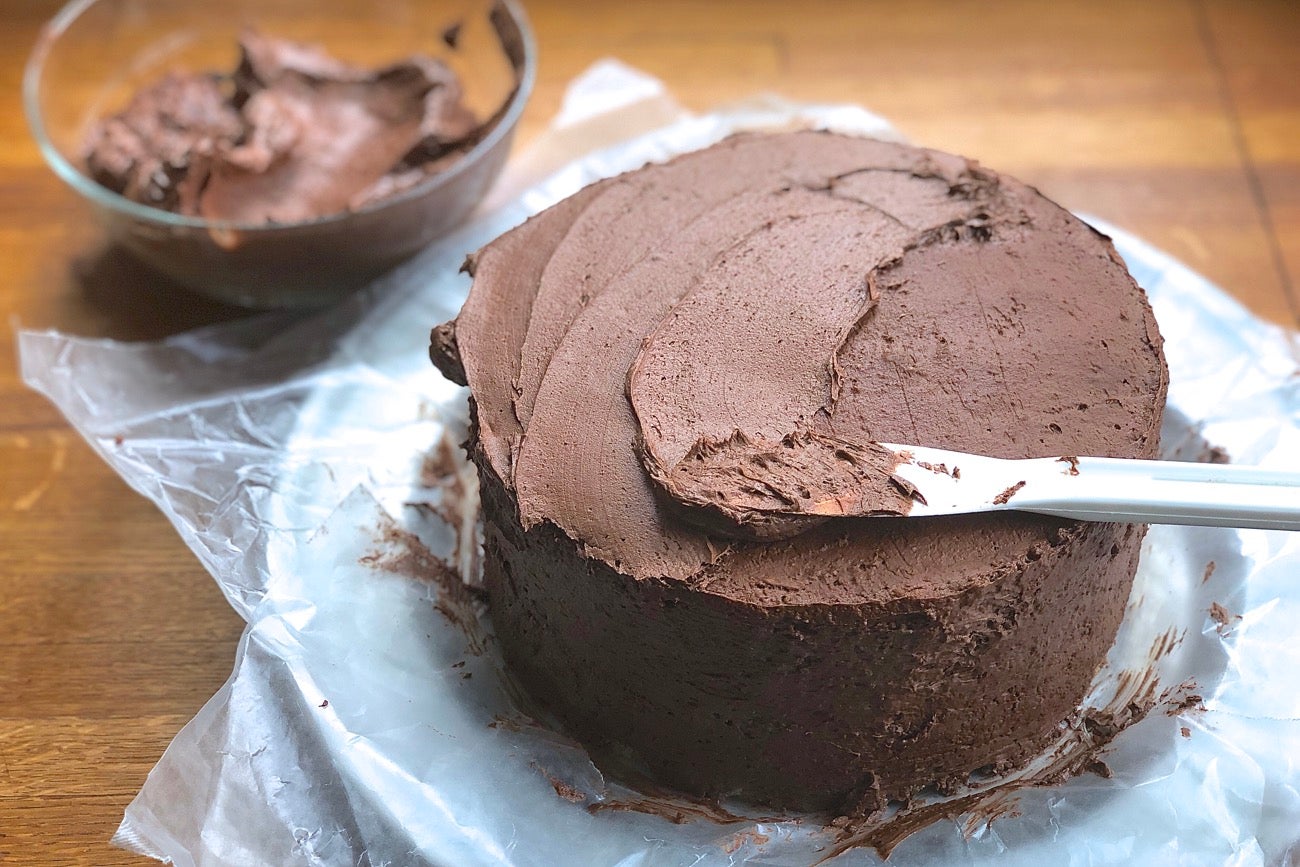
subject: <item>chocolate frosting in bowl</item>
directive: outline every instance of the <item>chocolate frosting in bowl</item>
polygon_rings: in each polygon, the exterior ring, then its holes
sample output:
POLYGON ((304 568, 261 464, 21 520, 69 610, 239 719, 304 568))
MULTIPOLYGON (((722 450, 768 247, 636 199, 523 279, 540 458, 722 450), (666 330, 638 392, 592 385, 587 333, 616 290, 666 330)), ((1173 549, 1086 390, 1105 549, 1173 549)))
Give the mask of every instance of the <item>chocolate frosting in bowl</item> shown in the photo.
POLYGON ((905 514, 912 492, 890 476, 896 458, 873 443, 910 442, 1013 458, 1066 454, 1153 457, 1167 380, 1150 307, 1105 239, 1029 188, 960 157, 878 141, 804 132, 733 137, 715 147, 595 185, 508 233, 470 259, 475 285, 458 319, 434 331, 434 363, 472 389, 476 430, 470 446, 483 480, 487 580, 502 646, 525 687, 614 766, 632 766, 678 788, 783 807, 857 810, 934 785, 949 786, 978 768, 1007 768, 1033 754, 1077 704, 1116 633, 1142 537, 1140 528, 1004 514, 943 519, 835 518, 846 514, 905 514))
POLYGON ((462 156, 480 135, 480 123, 461 101, 461 85, 450 68, 436 59, 417 55, 373 71, 350 66, 310 46, 247 31, 239 39, 240 63, 233 75, 174 73, 136 93, 127 108, 93 125, 85 145, 87 170, 98 183, 137 201, 190 216, 248 224, 301 222, 360 208, 408 188, 462 156))

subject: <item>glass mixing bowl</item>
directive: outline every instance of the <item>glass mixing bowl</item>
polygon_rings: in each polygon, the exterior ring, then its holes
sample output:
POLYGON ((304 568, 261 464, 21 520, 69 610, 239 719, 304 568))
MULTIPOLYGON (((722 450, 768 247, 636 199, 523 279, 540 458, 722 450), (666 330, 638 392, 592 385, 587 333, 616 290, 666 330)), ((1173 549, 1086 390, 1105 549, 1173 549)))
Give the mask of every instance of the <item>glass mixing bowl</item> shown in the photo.
POLYGON ((521 9, 513 0, 383 0, 74 0, 45 26, 27 66, 23 85, 25 110, 31 130, 52 170, 93 205, 111 239, 157 270, 210 297, 251 307, 310 306, 331 302, 407 258, 459 223, 483 197, 505 162, 516 126, 535 79, 536 55, 532 33, 521 9), (497 118, 483 138, 453 166, 390 198, 354 210, 299 223, 254 225, 184 216, 132 201, 98 184, 85 174, 83 151, 88 130, 95 120, 124 108, 133 93, 173 71, 230 72, 238 63, 237 40, 246 26, 277 37, 316 44, 343 61, 373 68, 419 52, 442 59, 460 75, 467 103, 482 118, 497 118), (456 39, 444 37, 459 22, 456 39))

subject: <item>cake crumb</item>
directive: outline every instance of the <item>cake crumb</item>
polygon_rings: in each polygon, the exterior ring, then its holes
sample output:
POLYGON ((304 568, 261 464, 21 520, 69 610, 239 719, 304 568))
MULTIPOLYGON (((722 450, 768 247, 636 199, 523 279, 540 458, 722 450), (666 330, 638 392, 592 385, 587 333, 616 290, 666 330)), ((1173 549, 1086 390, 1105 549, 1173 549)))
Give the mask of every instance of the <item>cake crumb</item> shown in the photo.
POLYGON ((945 463, 934 464, 929 462, 921 461, 917 461, 917 466, 937 474, 953 475, 945 463))
POLYGON ((1167 715, 1174 716, 1189 712, 1198 712, 1206 710, 1203 701, 1203 696, 1197 693, 1189 693, 1181 699, 1170 704, 1165 711, 1167 715))
POLYGON ((1212 602, 1208 610, 1209 617, 1216 623, 1215 630, 1222 636, 1226 636, 1230 630, 1230 622, 1242 619, 1240 615, 1234 615, 1229 612, 1228 609, 1218 602, 1212 602))
POLYGON ((1026 485, 1026 481, 1021 480, 1008 488, 994 498, 993 503, 999 505, 1006 505, 1016 493, 1026 485))
POLYGON ((1079 467, 1079 458, 1076 456, 1065 456, 1058 458, 1058 462, 1068 463, 1069 467, 1067 473, 1072 476, 1077 476, 1080 474, 1079 467))
POLYGON ((749 842, 757 846, 762 846, 770 841, 770 837, 755 830, 750 829, 739 832, 729 839, 723 846, 723 851, 728 854, 733 854, 749 842))
POLYGON ((1210 560, 1207 564, 1204 570, 1201 583, 1203 584, 1207 583, 1213 575, 1217 567, 1215 560, 1210 560))
POLYGON ((529 766, 543 776, 550 784, 558 796, 572 803, 580 803, 587 800, 587 795, 583 792, 560 779, 543 768, 536 761, 530 761, 529 766))
POLYGON ((1085 766, 1084 770, 1106 779, 1113 778, 1113 772, 1107 763, 1100 759, 1095 759, 1085 766))
POLYGON ((1187 726, 1181 726, 1180 729, 1180 733, 1183 738, 1191 738, 1191 729, 1187 726))

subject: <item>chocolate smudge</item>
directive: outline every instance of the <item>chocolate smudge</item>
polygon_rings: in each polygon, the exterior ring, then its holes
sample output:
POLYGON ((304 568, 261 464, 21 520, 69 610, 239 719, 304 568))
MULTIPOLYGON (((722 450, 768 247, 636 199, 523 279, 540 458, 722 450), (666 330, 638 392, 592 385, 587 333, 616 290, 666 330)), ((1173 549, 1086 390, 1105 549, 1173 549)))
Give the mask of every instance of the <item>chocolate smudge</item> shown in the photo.
POLYGON ((1231 621, 1242 619, 1241 615, 1234 615, 1224 606, 1220 602, 1212 602, 1208 610, 1209 617, 1216 623, 1216 630, 1220 636, 1226 636, 1229 631, 1231 621))
POLYGON ((1180 696, 1185 684, 1160 694, 1156 664, 1176 647, 1182 637, 1170 629, 1153 640, 1146 669, 1121 671, 1116 679, 1116 693, 1100 708, 1082 708, 1062 724, 1058 741, 1022 768, 985 782, 975 790, 934 801, 892 802, 885 809, 864 817, 841 817, 826 827, 836 832, 835 844, 816 864, 821 865, 858 846, 871 847, 884 859, 906 838, 940 820, 967 817, 961 826, 968 837, 982 827, 990 826, 995 819, 1009 816, 1017 793, 1026 789, 1057 785, 1086 770, 1108 778, 1111 770, 1099 756, 1122 731, 1145 718, 1154 708, 1176 706, 1201 696, 1180 696))
POLYGON ((1226 449, 1220 446, 1207 444, 1207 448, 1198 456, 1198 462, 1216 464, 1227 464, 1231 462, 1231 458, 1226 449))
POLYGON ((438 592, 433 604, 446 620, 465 635, 468 650, 475 655, 482 655, 487 637, 480 619, 485 613, 480 593, 465 582, 460 572, 432 552, 417 535, 400 527, 390 516, 384 515, 376 531, 378 548, 358 558, 361 564, 435 586, 438 592))
POLYGON ((1026 481, 1022 480, 1010 486, 993 499, 993 503, 999 505, 1006 505, 1016 493, 1026 485, 1026 481))
POLYGON ((946 464, 942 462, 935 464, 924 461, 915 461, 917 466, 935 473, 952 476, 953 471, 950 471, 946 464))
POLYGON ((535 761, 530 761, 528 766, 541 774, 550 784, 557 795, 563 799, 572 803, 581 803, 588 800, 589 795, 562 780, 541 766, 535 761))
POLYGON ((1190 692, 1178 699, 1172 701, 1165 707, 1164 712, 1169 716, 1175 716, 1195 711, 1200 712, 1206 711, 1202 694, 1190 692))
POLYGON ((762 846, 770 841, 769 835, 763 834, 752 828, 739 832, 722 845, 723 851, 728 854, 733 854, 746 845, 751 843, 756 846, 762 846))
POLYGON ((455 544, 452 558, 467 583, 476 588, 481 580, 481 546, 479 536, 479 503, 477 493, 477 477, 470 464, 458 454, 449 432, 444 432, 433 448, 422 457, 418 474, 418 484, 422 488, 436 493, 436 498, 405 501, 403 505, 427 517, 435 517, 453 531, 455 544))
POLYGON ((1207 563, 1202 576, 1201 583, 1203 584, 1208 583, 1212 576, 1214 575, 1217 565, 1215 561, 1212 560, 1207 563))
POLYGON ((1100 759, 1095 759, 1083 767, 1083 771, 1094 774, 1105 779, 1109 779, 1113 777, 1113 772, 1107 763, 1100 759))
POLYGON ((787 821, 787 817, 770 817, 758 818, 732 813, 715 802, 691 799, 679 794, 663 794, 659 796, 632 797, 604 800, 587 805, 587 811, 593 815, 605 812, 634 812, 657 816, 677 825, 699 820, 706 820, 724 825, 745 822, 764 822, 787 821))

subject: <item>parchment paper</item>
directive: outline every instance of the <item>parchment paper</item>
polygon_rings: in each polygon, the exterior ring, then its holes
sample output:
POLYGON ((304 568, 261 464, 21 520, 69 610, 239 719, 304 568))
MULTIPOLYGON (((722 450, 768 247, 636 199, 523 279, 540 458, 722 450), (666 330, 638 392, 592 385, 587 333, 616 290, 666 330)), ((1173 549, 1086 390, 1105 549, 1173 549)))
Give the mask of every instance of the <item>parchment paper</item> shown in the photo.
MULTIPOLYGON (((595 179, 708 144, 739 128, 813 125, 894 138, 883 120, 852 106, 797 106, 771 97, 697 117, 683 113, 656 80, 607 61, 575 80, 553 129, 516 161, 490 199, 466 227, 334 310, 307 317, 280 313, 141 345, 25 331, 19 347, 25 381, 48 396, 124 479, 161 508, 247 623, 231 678, 172 743, 128 809, 114 843, 180 865, 568 865, 804 865, 833 853, 837 834, 812 817, 726 823, 599 808, 638 796, 601 776, 578 745, 517 713, 492 641, 476 618, 482 606, 461 580, 474 574, 473 473, 438 444, 464 436, 465 395, 428 366, 428 327, 455 314, 469 285, 457 271, 466 252, 595 179)), ((890 864, 1291 864, 1300 854, 1300 534, 1159 527, 1150 532, 1125 625, 1090 701, 1105 701, 1122 671, 1148 668, 1152 687, 1184 702, 1158 710, 1118 736, 1102 757, 1112 776, 1089 774, 1006 798, 998 813, 942 819, 896 846, 890 864), (1152 665, 1152 646, 1166 634, 1173 645, 1152 665)), ((1198 275, 1118 229, 1104 227, 1153 299, 1172 375, 1165 456, 1204 459, 1207 442, 1225 447, 1235 461, 1295 467, 1300 450, 1300 379, 1296 336, 1261 322, 1198 275)), ((836 865, 877 863, 877 852, 857 847, 834 859, 836 865)))

